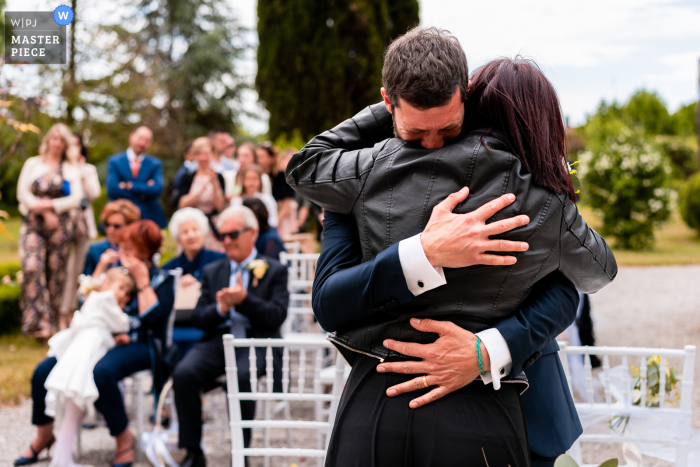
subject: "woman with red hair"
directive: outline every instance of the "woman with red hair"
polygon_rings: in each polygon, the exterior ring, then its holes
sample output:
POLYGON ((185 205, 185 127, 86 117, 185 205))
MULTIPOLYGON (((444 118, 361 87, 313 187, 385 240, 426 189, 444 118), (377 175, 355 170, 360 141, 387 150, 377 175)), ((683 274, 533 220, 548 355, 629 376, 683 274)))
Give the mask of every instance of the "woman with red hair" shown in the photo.
MULTIPOLYGON (((122 267, 127 269, 136 283, 136 294, 124 311, 129 315, 130 331, 115 337, 116 346, 107 352, 94 368, 93 374, 99 395, 94 407, 103 415, 112 436, 116 437, 116 455, 112 467, 130 467, 134 459, 134 438, 128 427, 128 420, 118 382, 126 377, 139 371, 152 369, 156 388, 161 384, 161 376, 158 370, 159 350, 163 345, 168 317, 173 305, 174 295, 171 276, 153 264, 152 257, 160 249, 162 242, 161 230, 155 222, 148 220, 141 220, 123 228, 120 237, 119 261, 122 267)), ((48 357, 38 365, 32 378, 33 417, 32 422, 38 429, 37 436, 20 458, 15 461, 15 466, 32 464, 37 461, 38 453, 53 443, 53 419, 45 413, 46 390, 43 384, 56 363, 56 357, 48 357)), ((100 277, 109 266, 101 262, 94 271, 93 277, 100 277)))

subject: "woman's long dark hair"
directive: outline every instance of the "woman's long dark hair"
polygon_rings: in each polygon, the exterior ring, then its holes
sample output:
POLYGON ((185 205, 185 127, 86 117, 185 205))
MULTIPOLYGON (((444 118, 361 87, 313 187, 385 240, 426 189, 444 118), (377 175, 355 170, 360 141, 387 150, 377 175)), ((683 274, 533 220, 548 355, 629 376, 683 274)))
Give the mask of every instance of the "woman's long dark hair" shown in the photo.
POLYGON ((465 131, 483 129, 502 132, 510 149, 532 175, 536 184, 567 195, 574 203, 577 197, 566 163, 566 135, 560 104, 555 89, 535 63, 525 59, 497 59, 476 70, 472 77, 465 105, 465 131))

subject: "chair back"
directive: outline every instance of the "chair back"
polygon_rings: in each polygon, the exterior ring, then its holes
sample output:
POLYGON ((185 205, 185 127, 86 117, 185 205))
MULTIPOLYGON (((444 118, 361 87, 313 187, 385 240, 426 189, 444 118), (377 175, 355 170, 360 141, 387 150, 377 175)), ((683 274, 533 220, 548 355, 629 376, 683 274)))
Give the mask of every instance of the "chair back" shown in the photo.
POLYGON ((296 254, 297 254, 301 252, 301 246, 300 242, 296 241, 292 241, 294 242, 285 242, 284 245, 285 249, 287 253, 296 254))
POLYGON ((288 277, 288 288, 291 293, 303 292, 310 293, 313 283, 317 261, 320 255, 316 253, 290 253, 280 252, 280 262, 288 267, 289 274, 288 277))
MULTIPOLYGON (((173 307, 170 311, 166 331, 166 337, 165 348, 168 349, 172 346, 173 340, 173 335, 174 325, 176 317, 176 310, 174 304, 173 307)), ((183 272, 182 268, 179 267, 168 271, 168 272, 173 278, 173 297, 175 297, 177 291, 177 287, 183 272)))
POLYGON ((235 339, 231 334, 223 335, 232 445, 232 467, 244 467, 244 456, 259 456, 308 457, 325 458, 330 436, 343 386, 343 375, 346 363, 342 356, 337 356, 335 376, 331 393, 324 393, 320 378, 324 353, 334 348, 328 340, 274 339, 235 339), (242 420, 239 400, 302 402, 311 402, 330 405, 327 419, 310 421, 292 420, 242 420), (315 430, 326 439, 323 445, 315 448, 244 448, 242 428, 278 428, 315 430), (250 380, 251 392, 239 392, 236 348, 249 348, 250 380), (283 348, 282 369, 282 392, 273 392, 273 348, 283 348), (264 386, 258 384, 256 348, 265 348, 266 378, 264 386), (295 382, 291 369, 291 353, 298 354, 295 382), (307 381, 307 361, 310 356, 313 367, 313 381, 307 381))
POLYGON ((578 346, 568 346, 560 341, 561 360, 573 398, 571 371, 567 355, 583 356, 583 364, 585 375, 585 389, 587 402, 575 402, 575 406, 584 427, 584 432, 571 449, 572 456, 582 466, 580 442, 656 443, 676 448, 676 466, 686 467, 690 437, 693 379, 696 347, 691 345, 678 349, 578 346), (676 428, 675 432, 664 433, 657 429, 647 430, 626 430, 630 420, 649 420, 650 418, 676 428), (602 369, 600 375, 603 393, 599 403, 595 401, 596 391, 590 355, 602 356, 602 369), (677 379, 676 389, 669 394, 665 391, 671 372, 667 359, 682 361, 682 374, 674 375, 677 379), (586 428, 600 422, 607 422, 611 427, 608 433, 587 433, 586 428), (658 397, 650 398, 647 391, 658 383, 658 397), (649 357, 661 357, 655 360, 659 369, 654 364, 648 372, 649 357), (610 363, 611 357, 622 363, 612 369, 610 363), (638 369, 632 369, 630 365, 638 365, 638 369))
POLYGON ((317 324, 312 307, 312 297, 310 293, 291 293, 289 303, 287 317, 281 329, 282 337, 298 337, 299 334, 310 335, 308 334, 320 335, 325 339, 326 334, 321 327, 317 324))

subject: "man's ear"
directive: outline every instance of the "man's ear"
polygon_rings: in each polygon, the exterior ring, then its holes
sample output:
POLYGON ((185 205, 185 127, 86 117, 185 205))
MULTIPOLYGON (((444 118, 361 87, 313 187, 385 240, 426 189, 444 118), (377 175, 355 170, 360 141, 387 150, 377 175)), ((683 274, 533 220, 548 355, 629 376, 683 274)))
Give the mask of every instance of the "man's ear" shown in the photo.
POLYGON ((381 90, 381 94, 387 110, 391 115, 392 112, 392 106, 389 98, 384 87, 382 87, 381 90))

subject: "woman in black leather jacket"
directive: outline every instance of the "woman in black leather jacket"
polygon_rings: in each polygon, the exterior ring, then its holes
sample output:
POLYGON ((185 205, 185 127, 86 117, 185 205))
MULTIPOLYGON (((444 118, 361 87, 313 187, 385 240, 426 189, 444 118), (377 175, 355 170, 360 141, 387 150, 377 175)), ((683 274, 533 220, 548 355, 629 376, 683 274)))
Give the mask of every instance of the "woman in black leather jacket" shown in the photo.
MULTIPOLYGON (((412 317, 450 321, 475 334, 512 315, 527 296, 535 282, 558 269, 582 292, 593 293, 613 280, 618 268, 606 242, 583 221, 575 205, 576 196, 566 163, 565 131, 556 92, 538 68, 528 61, 500 59, 486 65, 474 74, 465 104, 465 126, 460 140, 438 150, 427 150, 414 143, 396 139, 385 140, 368 149, 334 149, 339 138, 356 128, 391 125, 391 116, 379 104, 312 140, 288 165, 288 182, 302 195, 332 212, 352 213, 357 223, 365 262, 395 242, 422 232, 433 207, 450 194, 468 185, 470 197, 454 212, 467 213, 507 193, 516 194, 515 202, 495 215, 492 222, 526 213, 531 223, 495 238, 527 242, 531 248, 517 255, 517 263, 499 268, 484 266, 444 270, 447 284, 415 298, 412 302, 377 315, 357 328, 331 334, 330 338, 354 367, 376 366, 378 360, 398 360, 407 358, 382 346, 385 339, 426 344, 430 335, 418 331, 409 324, 412 317)), ((421 437, 418 452, 429 451, 438 465, 451 465, 451 460, 484 447, 490 465, 527 465, 527 448, 518 395, 526 386, 506 383, 500 391, 484 391, 480 381, 420 409, 409 423, 426 423, 426 431, 434 434, 428 441, 421 437), (441 443, 452 446, 450 457, 442 456, 441 443)), ((344 452, 354 429, 377 429, 401 419, 401 411, 409 410, 405 402, 383 397, 379 389, 387 375, 370 372, 352 371, 362 377, 350 377, 329 450, 329 466, 341 445, 344 452), (368 407, 367 400, 374 398, 376 407, 368 407)), ((378 439, 383 450, 402 445, 389 436, 378 439)), ((520 375, 509 382, 527 384, 520 375)), ((396 452, 386 457, 406 455, 396 452)))

